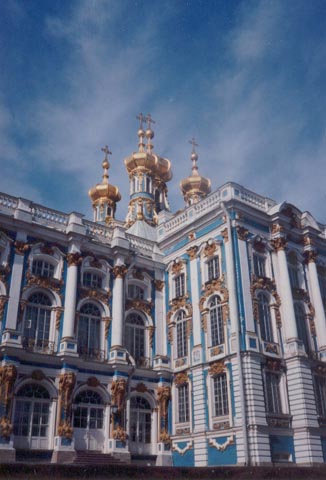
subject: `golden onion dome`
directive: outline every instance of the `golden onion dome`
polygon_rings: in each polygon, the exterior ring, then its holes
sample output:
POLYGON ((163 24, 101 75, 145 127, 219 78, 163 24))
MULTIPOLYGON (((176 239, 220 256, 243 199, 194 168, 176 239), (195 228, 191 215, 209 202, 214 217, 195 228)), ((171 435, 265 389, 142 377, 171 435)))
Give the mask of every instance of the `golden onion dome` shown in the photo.
POLYGON ((199 175, 198 168, 197 164, 198 156, 195 150, 195 146, 198 146, 193 139, 189 142, 193 145, 193 149, 191 154, 192 168, 192 174, 180 182, 180 187, 185 200, 188 205, 199 202, 203 198, 207 196, 211 191, 211 181, 203 176, 199 175))
POLYGON ((103 160, 102 167, 104 171, 103 173, 102 182, 98 184, 92 188, 88 192, 93 204, 106 203, 114 204, 121 200, 121 195, 117 186, 109 184, 108 180, 109 178, 108 171, 110 167, 110 164, 107 157, 108 154, 111 154, 107 146, 101 150, 105 152, 105 159, 103 160))
POLYGON ((153 146, 151 141, 154 137, 154 132, 151 127, 151 123, 155 123, 150 114, 145 117, 141 114, 136 118, 140 120, 140 127, 137 133, 139 140, 138 146, 140 150, 125 158, 124 162, 129 175, 138 172, 149 172, 152 176, 160 179, 165 182, 170 180, 172 178, 171 163, 168 159, 159 156, 153 152, 153 146), (148 128, 144 131, 143 127, 143 123, 145 120, 148 124, 148 128), (144 142, 146 137, 147 143, 145 144, 144 142))

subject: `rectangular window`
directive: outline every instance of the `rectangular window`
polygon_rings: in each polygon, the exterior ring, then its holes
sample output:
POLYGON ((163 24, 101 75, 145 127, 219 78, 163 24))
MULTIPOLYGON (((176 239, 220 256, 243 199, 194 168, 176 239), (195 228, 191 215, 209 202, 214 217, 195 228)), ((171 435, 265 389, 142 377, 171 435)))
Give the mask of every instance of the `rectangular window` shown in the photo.
POLYGON ((33 275, 51 278, 54 276, 54 266, 48 262, 41 260, 34 260, 32 266, 32 273, 33 275))
POLYGON ((214 416, 224 416, 229 414, 228 395, 227 382, 227 378, 225 373, 213 377, 214 399, 214 416))
POLYGON ((177 388, 178 394, 178 422, 181 423, 189 422, 189 389, 188 384, 184 384, 177 388))
POLYGON ((254 253, 253 256, 253 263, 254 275, 257 276, 262 277, 266 277, 265 261, 265 257, 254 253))
POLYGON ((321 377, 315 376, 314 379, 315 392, 316 402, 316 406, 318 415, 322 416, 326 416, 326 379, 325 377, 321 377))
POLYGON ((290 264, 288 267, 290 282, 292 290, 293 289, 298 289, 300 288, 299 273, 297 267, 290 264))
POLYGON ((95 273, 91 272, 85 272, 83 275, 83 284, 85 287, 100 288, 101 288, 102 284, 102 280, 101 276, 95 273))
POLYGON ((175 279, 175 297, 180 297, 185 295, 185 275, 183 274, 179 274, 175 279))
POLYGON ((218 256, 216 256, 208 261, 207 264, 208 277, 208 281, 219 278, 220 274, 219 269, 219 260, 218 256))
POLYGON ((265 372, 266 404, 266 411, 269 413, 282 413, 282 409, 280 393, 280 387, 281 375, 269 372, 265 372))

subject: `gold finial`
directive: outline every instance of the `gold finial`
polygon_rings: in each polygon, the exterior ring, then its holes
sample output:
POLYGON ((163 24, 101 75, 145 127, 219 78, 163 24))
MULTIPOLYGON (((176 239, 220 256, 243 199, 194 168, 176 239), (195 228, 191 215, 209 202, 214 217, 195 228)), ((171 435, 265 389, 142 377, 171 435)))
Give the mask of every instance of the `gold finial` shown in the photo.
POLYGON ((105 157, 102 164, 103 170, 104 170, 103 175, 103 183, 108 183, 108 177, 109 179, 108 171, 110 164, 108 160, 108 155, 112 155, 112 153, 109 149, 107 145, 104 146, 106 147, 101 148, 101 152, 102 150, 105 154, 105 157))
POLYGON ((192 137, 192 138, 189 142, 192 146, 191 160, 192 162, 192 170, 195 175, 198 175, 198 168, 197 164, 198 156, 196 152, 195 147, 197 147, 199 146, 198 142, 197 144, 194 137, 192 137))
POLYGON ((141 113, 135 117, 138 119, 140 123, 138 133, 139 141, 138 145, 139 149, 139 152, 144 152, 144 146, 145 148, 144 139, 145 132, 143 128, 143 122, 146 121, 146 117, 141 113))
POLYGON ((151 127, 151 124, 155 124, 156 122, 152 119, 151 114, 148 114, 145 119, 147 122, 147 127, 148 127, 145 133, 147 140, 147 150, 150 154, 153 148, 153 144, 151 142, 154 136, 154 133, 151 127))

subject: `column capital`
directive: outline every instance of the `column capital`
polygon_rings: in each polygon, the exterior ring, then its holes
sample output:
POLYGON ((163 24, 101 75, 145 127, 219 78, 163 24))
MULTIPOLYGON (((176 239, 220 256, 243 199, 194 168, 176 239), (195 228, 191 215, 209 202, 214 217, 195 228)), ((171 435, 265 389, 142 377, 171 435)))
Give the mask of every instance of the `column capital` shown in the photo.
POLYGON ((191 247, 186 251, 190 258, 190 260, 194 260, 195 259, 197 255, 198 248, 197 246, 193 246, 191 247))
POLYGON ((124 278, 127 272, 127 266, 123 264, 121 265, 117 265, 113 267, 112 272, 114 277, 117 278, 124 278))
POLYGON ((73 252, 75 253, 71 253, 67 254, 67 262, 69 267, 73 266, 77 266, 81 263, 82 257, 81 253, 79 252, 73 252))
POLYGON ((284 251, 288 243, 286 238, 284 237, 279 237, 272 240, 271 239, 271 244, 273 248, 276 252, 283 250, 284 251))
POLYGON ((306 264, 313 263, 311 262, 316 263, 316 262, 318 255, 317 251, 314 250, 304 251, 304 261, 306 264))

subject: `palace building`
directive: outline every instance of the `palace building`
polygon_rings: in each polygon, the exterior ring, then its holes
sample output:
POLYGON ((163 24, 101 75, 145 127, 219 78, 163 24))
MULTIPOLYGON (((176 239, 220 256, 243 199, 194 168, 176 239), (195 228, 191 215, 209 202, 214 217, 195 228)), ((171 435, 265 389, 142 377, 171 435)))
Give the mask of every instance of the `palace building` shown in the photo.
POLYGON ((326 458, 326 226, 289 203, 278 203, 231 182, 211 191, 211 182, 199 174, 196 144, 192 140, 191 173, 179 183, 185 203, 184 209, 173 215, 168 202, 167 185, 173 176, 171 162, 154 152, 152 118, 139 115, 138 150, 123 160, 130 182, 130 199, 125 221, 116 220, 116 206, 121 198, 118 188, 109 183, 109 150, 105 146, 102 181, 89 190, 94 216, 92 222, 79 213, 62 213, 20 198, 0 193, 0 462, 16 461, 21 452, 46 452, 52 462, 71 463, 84 454, 88 459, 118 459, 123 462, 147 462, 158 465, 189 466, 299 464, 322 464, 326 458))

